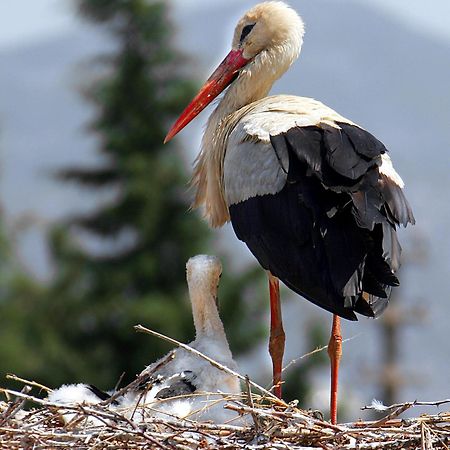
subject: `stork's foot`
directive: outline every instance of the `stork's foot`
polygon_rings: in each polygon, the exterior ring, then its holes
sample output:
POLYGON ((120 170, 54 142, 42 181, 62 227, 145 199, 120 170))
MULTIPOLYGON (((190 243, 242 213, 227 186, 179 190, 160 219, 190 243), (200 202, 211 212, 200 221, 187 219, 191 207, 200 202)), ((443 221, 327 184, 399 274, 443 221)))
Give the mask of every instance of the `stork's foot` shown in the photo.
POLYGON ((337 423, 337 409, 338 387, 338 382, 339 366, 342 355, 342 339, 340 321, 340 317, 334 314, 333 321, 332 330, 328 346, 328 353, 331 364, 331 382, 330 405, 330 416, 332 425, 337 423))

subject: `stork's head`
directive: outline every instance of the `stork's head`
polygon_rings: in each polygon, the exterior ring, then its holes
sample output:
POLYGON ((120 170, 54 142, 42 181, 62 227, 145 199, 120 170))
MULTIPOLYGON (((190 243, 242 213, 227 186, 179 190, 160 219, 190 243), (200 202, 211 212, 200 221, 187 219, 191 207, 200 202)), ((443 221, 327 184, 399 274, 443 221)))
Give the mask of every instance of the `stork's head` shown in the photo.
POLYGON ((186 273, 189 289, 201 292, 204 295, 212 295, 215 297, 217 294, 217 290, 222 271, 222 267, 219 259, 215 256, 203 255, 198 255, 189 259, 186 265, 186 273))
POLYGON ((241 53, 243 58, 248 61, 251 61, 263 52, 270 52, 271 49, 282 46, 288 52, 292 52, 293 57, 297 57, 300 49, 304 32, 303 22, 297 13, 293 9, 283 2, 279 1, 268 1, 257 5, 247 12, 240 20, 235 29, 232 45, 232 49, 241 53))
POLYGON ((222 323, 219 316, 218 309, 218 300, 217 295, 219 282, 222 271, 222 267, 219 259, 214 256, 203 255, 199 255, 189 259, 186 266, 186 271, 188 286, 197 338, 205 334, 213 338, 221 339, 225 342, 227 348, 226 338, 222 323))
MULTIPOLYGON (((236 27, 230 52, 210 77, 193 100, 186 108, 166 136, 165 142, 169 141, 191 121, 224 90, 231 84, 245 78, 266 76, 271 83, 281 76, 298 56, 301 48, 304 31, 303 22, 296 12, 282 1, 268 1, 257 5, 251 9, 241 18, 236 27)), ((255 84, 260 80, 254 79, 255 84)))

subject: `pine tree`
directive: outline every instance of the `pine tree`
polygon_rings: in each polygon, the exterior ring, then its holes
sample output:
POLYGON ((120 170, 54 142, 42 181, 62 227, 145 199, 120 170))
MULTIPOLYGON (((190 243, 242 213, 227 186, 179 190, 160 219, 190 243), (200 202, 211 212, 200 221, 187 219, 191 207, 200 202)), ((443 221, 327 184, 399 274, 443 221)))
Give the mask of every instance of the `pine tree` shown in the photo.
POLYGON ((12 372, 31 377, 47 366, 44 361, 40 358, 38 348, 45 338, 45 334, 41 328, 44 324, 36 315, 36 307, 39 303, 43 290, 42 286, 31 277, 20 264, 15 247, 16 237, 5 223, 3 212, 0 207, 0 362, 0 380, 2 386, 13 384, 5 380, 6 374, 12 372))
MULTIPOLYGON (((81 14, 95 23, 103 23, 118 44, 115 54, 98 59, 106 66, 106 75, 94 83, 86 95, 96 108, 96 117, 90 126, 99 138, 99 150, 105 161, 100 168, 71 168, 62 172, 60 177, 97 192, 105 189, 114 190, 115 198, 88 215, 73 217, 53 230, 51 239, 56 275, 47 300, 55 334, 60 334, 64 345, 56 345, 46 358, 54 370, 50 383, 85 380, 109 388, 124 370, 128 379, 168 349, 164 342, 134 333, 133 325, 140 323, 183 341, 193 339, 193 328, 185 281, 185 264, 189 257, 199 253, 212 252, 207 226, 193 213, 189 212, 186 190, 188 176, 183 173, 182 165, 172 146, 163 146, 163 139, 170 124, 193 93, 194 84, 176 69, 180 57, 171 45, 173 32, 168 24, 166 4, 160 1, 132 0, 79 0, 81 14), (93 241, 95 245, 87 246, 86 241, 93 241)), ((251 314, 258 314, 256 305, 241 300, 248 280, 254 279, 254 271, 240 275, 232 284, 223 282, 221 305, 228 330, 241 330, 241 334, 231 336, 233 350, 238 351, 249 347, 262 329, 257 320, 249 321, 249 308, 254 308, 251 314)))

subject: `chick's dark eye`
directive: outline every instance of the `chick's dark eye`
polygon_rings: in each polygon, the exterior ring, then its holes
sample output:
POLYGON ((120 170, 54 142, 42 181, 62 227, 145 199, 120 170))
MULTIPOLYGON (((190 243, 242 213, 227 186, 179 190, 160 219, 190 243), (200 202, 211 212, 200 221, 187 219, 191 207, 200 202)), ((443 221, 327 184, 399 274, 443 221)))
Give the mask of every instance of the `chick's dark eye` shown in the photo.
POLYGON ((255 25, 256 24, 249 24, 244 27, 241 34, 240 41, 241 42, 246 38, 251 31, 255 25))

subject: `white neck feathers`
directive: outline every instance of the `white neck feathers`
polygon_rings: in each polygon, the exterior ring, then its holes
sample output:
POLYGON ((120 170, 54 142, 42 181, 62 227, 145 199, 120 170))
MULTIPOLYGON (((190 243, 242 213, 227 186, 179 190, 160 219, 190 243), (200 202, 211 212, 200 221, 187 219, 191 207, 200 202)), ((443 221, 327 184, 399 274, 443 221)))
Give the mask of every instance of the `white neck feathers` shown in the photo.
POLYGON ((263 51, 255 57, 253 61, 246 66, 228 89, 224 96, 210 117, 202 141, 202 147, 196 161, 192 183, 197 189, 194 207, 203 207, 203 213, 205 217, 213 227, 221 226, 229 220, 228 206, 225 201, 223 185, 223 164, 229 135, 241 117, 240 111, 244 111, 245 107, 260 99, 266 97, 273 84, 290 66, 300 53, 302 41, 300 32, 299 35, 281 45, 275 46, 263 51))
POLYGON ((224 328, 220 318, 217 306, 217 293, 219 280, 221 273, 221 266, 220 262, 216 257, 203 255, 200 255, 189 259, 187 266, 187 279, 196 333, 196 339, 205 336, 219 340, 226 340, 224 328))

